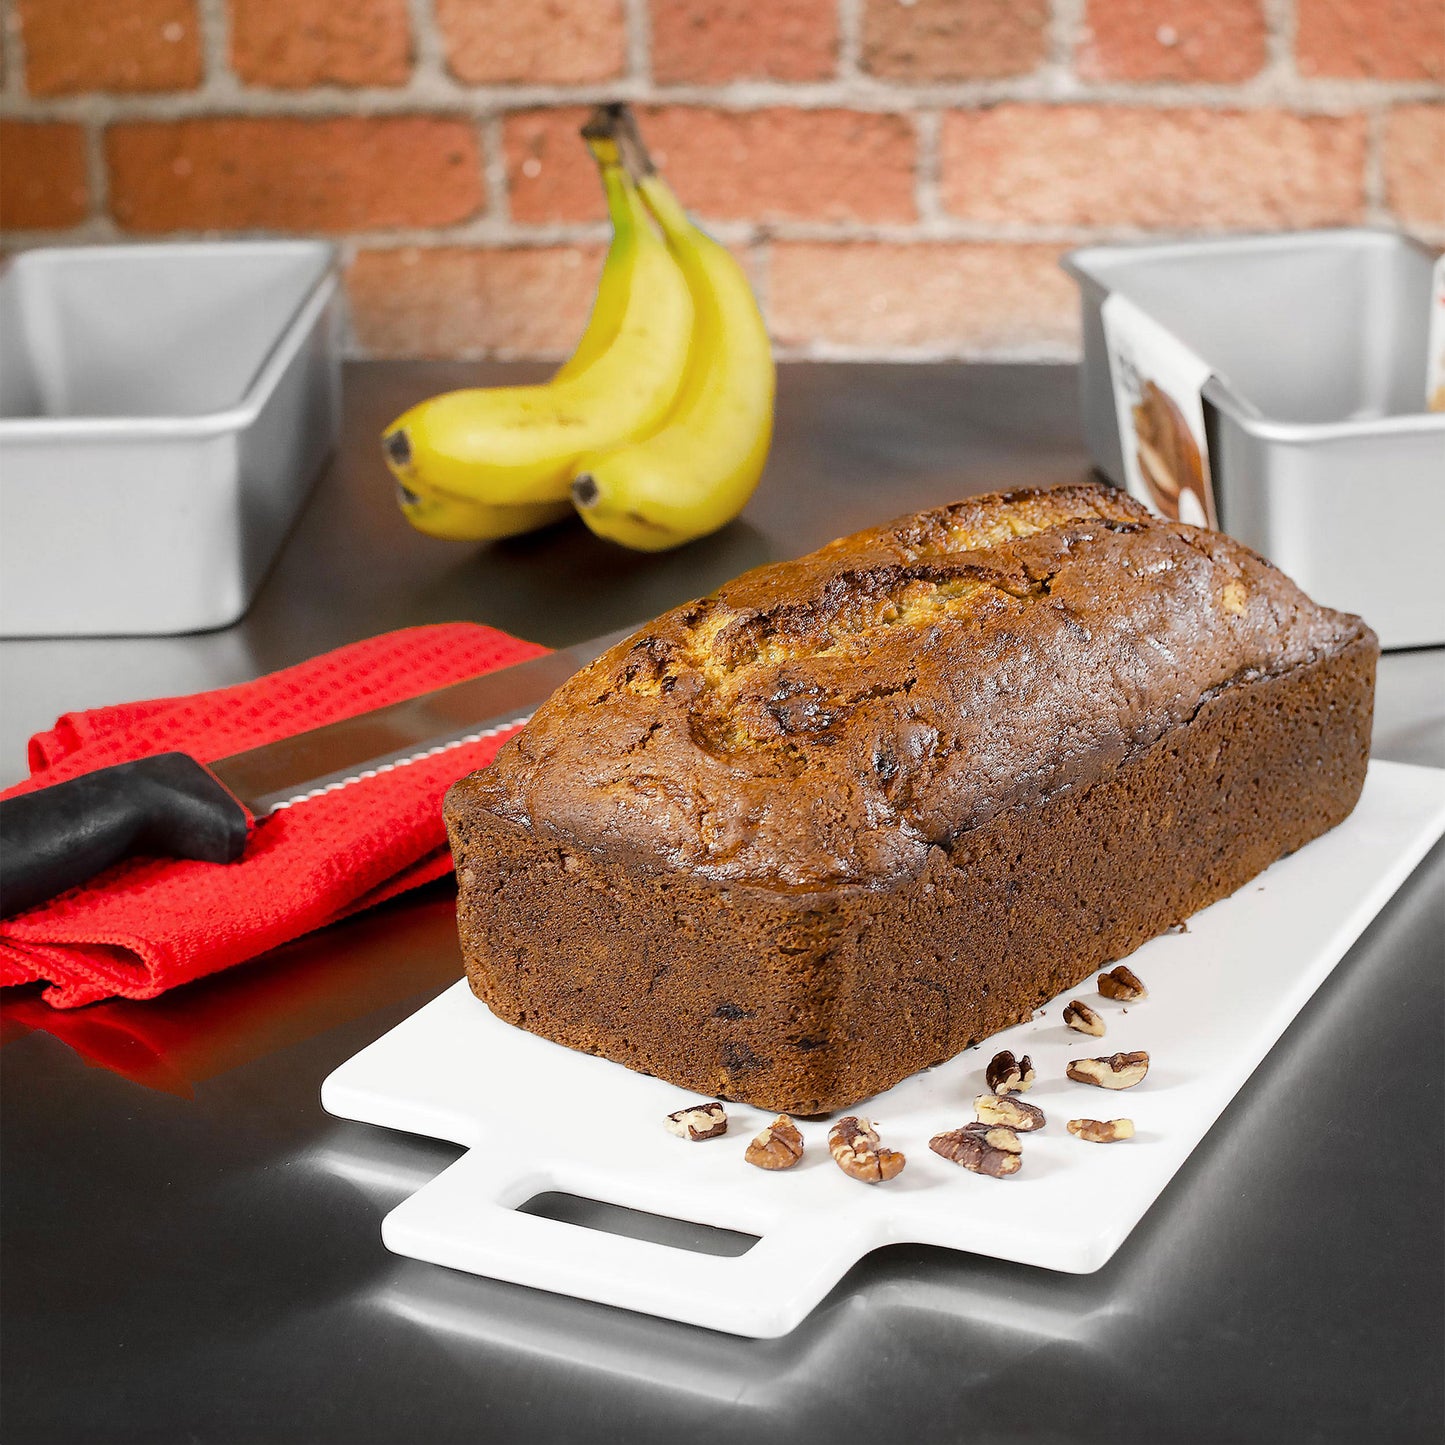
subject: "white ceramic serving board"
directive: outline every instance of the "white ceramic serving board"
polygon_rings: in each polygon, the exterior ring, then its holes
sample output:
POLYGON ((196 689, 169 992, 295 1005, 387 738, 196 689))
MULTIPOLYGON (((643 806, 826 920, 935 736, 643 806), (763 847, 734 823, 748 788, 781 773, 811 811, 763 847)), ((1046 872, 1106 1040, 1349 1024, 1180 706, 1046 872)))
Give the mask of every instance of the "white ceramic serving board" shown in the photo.
POLYGON ((1102 1040, 1066 1029, 1060 1004, 851 1110, 877 1120, 884 1142, 907 1153, 908 1165, 895 1182, 869 1187, 844 1176, 827 1154, 827 1121, 801 1121, 806 1156, 792 1171, 768 1174, 743 1162, 745 1144, 772 1116, 730 1103, 728 1135, 696 1144, 666 1133, 662 1118, 696 1096, 605 1060, 576 1053, 500 1022, 459 982, 329 1076, 322 1089, 323 1107, 338 1116, 462 1144, 469 1151, 384 1218, 382 1240, 400 1255, 750 1337, 776 1336, 792 1329, 860 1257, 886 1243, 921 1242, 1077 1273, 1094 1272, 1110 1258, 1313 993, 1445 829, 1445 771, 1373 762, 1359 806, 1345 823, 1190 920, 1187 931, 1149 941, 1130 960, 1150 997, 1127 1007, 1098 997, 1091 980, 1068 994, 1086 998, 1107 1021, 1102 1040), (987 1059, 1003 1047, 1033 1056, 1038 1079, 1028 1098, 1047 1113, 1047 1128, 1024 1138, 1023 1170, 1005 1181, 972 1175, 930 1152, 928 1138, 970 1120, 987 1059), (757 1244, 737 1258, 706 1255, 521 1212, 516 1207, 551 1190, 760 1236, 757 1244), (1068 1059, 1137 1048, 1151 1054, 1149 1077, 1132 1091, 1108 1092, 1066 1080, 1068 1059), (1068 1117, 1132 1117, 1137 1137, 1117 1146, 1089 1145, 1065 1132, 1068 1117))

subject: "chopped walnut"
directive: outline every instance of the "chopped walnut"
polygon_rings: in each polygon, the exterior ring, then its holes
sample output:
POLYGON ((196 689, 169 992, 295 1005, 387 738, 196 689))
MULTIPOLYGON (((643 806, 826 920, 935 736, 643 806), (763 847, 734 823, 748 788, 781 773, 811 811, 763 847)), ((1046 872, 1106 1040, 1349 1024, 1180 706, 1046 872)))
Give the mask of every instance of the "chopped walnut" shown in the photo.
POLYGON ((1063 1010, 1063 1020, 1069 1028, 1094 1036, 1103 1036, 1105 1032, 1105 1025, 1097 1013, 1086 1004, 1079 1000, 1071 1000, 1063 1010))
POLYGON ((997 1096, 1016 1092, 1027 1092, 1034 1083, 1035 1073, 1030 1057, 1026 1055, 1016 1061, 1012 1052, 1005 1050, 995 1055, 985 1070, 986 1083, 997 1096))
POLYGON ((979 1122, 974 1122, 938 1135, 930 1139, 930 1150, 972 1172, 1000 1179, 1018 1172, 1022 1164, 1022 1146, 1016 1132, 1011 1128, 979 1122))
POLYGON ((1139 1051, 1126 1053, 1121 1052, 1105 1057, 1076 1059, 1069 1062, 1066 1070, 1068 1077, 1074 1081, 1114 1090, 1130 1088, 1141 1082, 1147 1074, 1150 1062, 1148 1052, 1139 1051))
POLYGON ((1071 1119, 1067 1123, 1068 1132, 1088 1142, 1101 1143, 1120 1142, 1134 1137, 1135 1129, 1133 1121, 1127 1118, 1104 1121, 1089 1119, 1071 1119))
POLYGON ((1098 992, 1104 997, 1125 1002, 1132 1002, 1147 997, 1147 990, 1134 973, 1126 966, 1121 964, 1109 971, 1100 975, 1097 981, 1098 992))
POLYGON ((670 1133, 695 1142, 720 1136, 727 1132, 727 1117, 722 1102, 713 1101, 705 1104, 692 1106, 669 1114, 666 1119, 666 1127, 670 1133))
POLYGON ((792 1167, 803 1157, 804 1143, 801 1133, 787 1115, 780 1115, 750 1142, 745 1153, 746 1162, 769 1171, 785 1170, 792 1167))
POLYGON ((1040 1108, 1021 1099, 991 1094, 980 1094, 974 1101, 975 1112, 979 1120, 985 1123, 1005 1126, 1020 1132, 1030 1132, 1044 1127, 1047 1119, 1040 1108))
POLYGON ((830 1153, 840 1168, 852 1178, 871 1184, 888 1181, 896 1177, 903 1169, 906 1161, 904 1154, 881 1146, 875 1127, 868 1119, 847 1115, 831 1128, 828 1136, 830 1153))

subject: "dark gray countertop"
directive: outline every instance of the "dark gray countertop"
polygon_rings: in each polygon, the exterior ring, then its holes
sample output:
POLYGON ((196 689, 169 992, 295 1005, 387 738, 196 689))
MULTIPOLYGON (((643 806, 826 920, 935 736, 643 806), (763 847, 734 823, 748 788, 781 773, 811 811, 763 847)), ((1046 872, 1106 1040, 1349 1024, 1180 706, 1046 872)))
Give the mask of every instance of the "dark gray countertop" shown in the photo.
MULTIPOLYGON (((1445 948, 1445 851, 1438 847, 1324 986, 1112 1262, 1096 1275, 1075 1278, 917 1246, 868 1256, 792 1336, 756 1343, 424 1266, 384 1252, 379 1217, 456 1154, 449 1147, 330 1120, 316 1101, 325 1074, 458 976, 450 887, 440 884, 161 1000, 52 1015, 16 990, 5 1003, 0 1072, 3 1161, 3 1437, 8 1441, 878 1440, 1435 1441, 1445 1419, 1440 1370, 1445 1268, 1445 948)), ((382 425, 416 398, 502 369, 369 363, 348 369, 346 440, 248 618, 226 632, 191 638, 9 643, 0 646, 0 781, 22 774, 25 737, 66 709, 235 682, 397 625, 471 617, 558 645, 638 620, 743 570, 896 513, 985 488, 1073 480, 1086 474, 1070 368, 795 366, 782 371, 777 447, 766 484, 739 524, 680 553, 650 559, 615 551, 573 527, 479 551, 432 542, 402 525, 374 449, 382 425)), ((1380 756, 1445 765, 1445 654, 1394 654, 1382 662, 1376 750, 1380 756)))

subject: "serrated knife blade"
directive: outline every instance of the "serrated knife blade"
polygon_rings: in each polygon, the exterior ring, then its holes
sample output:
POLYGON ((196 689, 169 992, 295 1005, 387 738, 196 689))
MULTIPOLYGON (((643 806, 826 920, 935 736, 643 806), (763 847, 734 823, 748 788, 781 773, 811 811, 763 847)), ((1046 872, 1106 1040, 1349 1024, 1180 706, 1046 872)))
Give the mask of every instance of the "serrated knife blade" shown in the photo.
POLYGON ((627 628, 569 647, 254 748, 208 764, 209 769, 259 819, 319 794, 498 733, 526 721, 535 707, 584 666, 635 631, 627 628))
POLYGON ((247 810, 256 821, 313 798, 520 725, 561 684, 634 630, 625 629, 205 764, 182 752, 163 753, 115 765, 0 801, 0 918, 30 909, 132 855, 167 856, 227 864, 243 856, 249 832, 247 810))

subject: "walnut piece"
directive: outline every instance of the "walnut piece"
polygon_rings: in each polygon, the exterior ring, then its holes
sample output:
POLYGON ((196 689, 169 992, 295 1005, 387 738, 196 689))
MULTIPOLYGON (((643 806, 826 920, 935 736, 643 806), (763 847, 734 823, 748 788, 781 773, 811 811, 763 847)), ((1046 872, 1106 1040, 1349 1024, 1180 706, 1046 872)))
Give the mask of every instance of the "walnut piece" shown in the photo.
POLYGON ((1070 1119, 1066 1126, 1069 1133, 1088 1142, 1101 1143, 1121 1142, 1134 1137, 1135 1129, 1133 1122, 1128 1117, 1104 1121, 1089 1119, 1070 1119))
POLYGON ((801 1133, 787 1115, 780 1115, 750 1142, 745 1153, 746 1162, 769 1171, 785 1170, 794 1166, 803 1157, 804 1143, 801 1133))
POLYGON ((1126 966, 1121 964, 1109 971, 1100 975, 1097 981, 1098 992, 1104 997, 1124 1002, 1132 1002, 1147 997, 1147 989, 1133 972, 1126 966))
POLYGON ((846 1115, 831 1128, 828 1137, 830 1153, 840 1168, 853 1179, 872 1184, 893 1180, 902 1170, 906 1162, 905 1156, 901 1153, 881 1146, 875 1127, 869 1119, 846 1115))
POLYGON ((1105 1034, 1105 1026, 1101 1018, 1091 1007, 1079 1000, 1071 1000, 1063 1009, 1063 1020, 1069 1028, 1097 1037, 1105 1034))
POLYGON ((995 1178, 1001 1178, 1018 1172, 1022 1164, 1022 1146, 1016 1132, 1011 1128, 979 1122, 974 1122, 933 1137, 929 1146, 935 1153, 972 1172, 995 1178))
POLYGON ((680 1137, 694 1141, 699 1141, 720 1136, 727 1132, 727 1119, 724 1106, 721 1102, 713 1101, 700 1105, 696 1105, 668 1114, 665 1125, 669 1132, 680 1137))
POLYGON ((1114 1090, 1130 1088, 1141 1082, 1147 1074, 1150 1061, 1146 1051, 1119 1052, 1107 1057, 1083 1058, 1070 1061, 1066 1070, 1068 1077, 1074 1081, 1114 1090))
POLYGON ((986 1083, 997 1096, 1016 1092, 1027 1092, 1034 1083, 1035 1073, 1030 1057, 1026 1055, 1016 1061, 1012 1052, 1005 1050, 995 1055, 985 1070, 986 1083))
POLYGON ((1016 1097, 981 1094, 974 1101, 975 1112, 979 1121, 992 1125, 1002 1125, 1020 1132, 1030 1132, 1044 1127, 1046 1120, 1044 1113, 1039 1107, 1016 1097))

